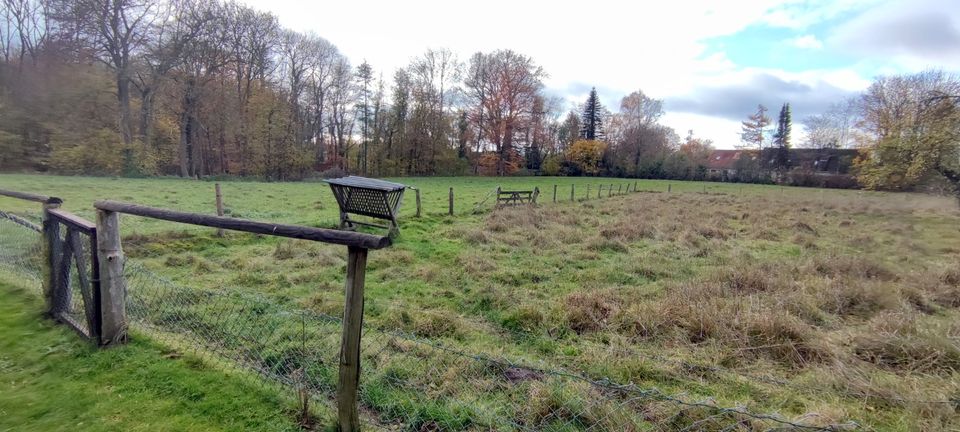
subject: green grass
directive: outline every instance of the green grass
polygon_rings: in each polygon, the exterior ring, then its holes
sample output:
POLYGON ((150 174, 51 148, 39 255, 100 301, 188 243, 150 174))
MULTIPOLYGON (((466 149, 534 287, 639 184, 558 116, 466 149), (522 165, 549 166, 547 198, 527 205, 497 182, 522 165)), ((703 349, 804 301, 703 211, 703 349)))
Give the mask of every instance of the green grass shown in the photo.
POLYGON ((68 327, 56 325, 40 316, 42 304, 35 295, 0 279, 0 365, 0 431, 184 431, 233 431, 238 430, 291 431, 299 429, 290 416, 292 406, 275 392, 258 385, 252 380, 210 366, 188 354, 180 354, 135 335, 130 344, 122 347, 99 350, 82 341, 68 327))
MULTIPOLYGON (((421 188, 425 215, 414 219, 413 194, 408 191, 401 214, 401 234, 390 249, 371 252, 367 274, 365 324, 410 332, 468 352, 508 358, 662 390, 727 406, 744 405, 757 412, 773 411, 822 425, 852 419, 879 430, 950 430, 959 424, 954 408, 895 400, 942 400, 960 396, 960 378, 951 365, 956 361, 960 289, 949 271, 960 269, 960 216, 952 199, 918 195, 735 184, 639 180, 640 193, 606 198, 609 184, 632 184, 633 180, 580 178, 409 178, 397 180, 421 188), (499 185, 511 189, 540 187, 540 208, 491 211, 489 199, 477 214, 471 211, 499 185), (448 187, 456 189, 456 217, 446 216, 448 187), (552 203, 553 184, 558 184, 558 203, 552 203), (568 202, 571 183, 579 200, 568 202), (702 366, 719 367, 719 372, 702 372, 702 366), (596 197, 599 184, 605 184, 602 199, 596 197), (589 183, 592 199, 582 201, 589 183)), ((130 258, 183 286, 261 294, 281 305, 337 315, 342 312, 345 254, 343 247, 233 233, 218 239, 211 230, 123 216, 124 248, 130 258)), ((493 373, 457 363, 433 365, 412 354, 394 353, 395 358, 364 370, 368 414, 463 427, 471 420, 456 406, 429 402, 437 396, 498 407, 506 417, 540 420, 536 407, 561 410, 581 396, 568 386, 556 391, 554 382, 501 387, 493 373)), ((173 179, 119 179, 17 175, 0 175, 0 188, 61 196, 68 210, 90 218, 95 199, 114 199, 182 210, 213 213, 213 183, 173 179)), ((316 183, 223 182, 224 198, 232 216, 326 227, 336 226, 337 211, 327 185, 316 183)), ((0 209, 37 216, 37 205, 0 197, 0 209)), ((667 408, 648 414, 654 419, 678 421, 667 408)))

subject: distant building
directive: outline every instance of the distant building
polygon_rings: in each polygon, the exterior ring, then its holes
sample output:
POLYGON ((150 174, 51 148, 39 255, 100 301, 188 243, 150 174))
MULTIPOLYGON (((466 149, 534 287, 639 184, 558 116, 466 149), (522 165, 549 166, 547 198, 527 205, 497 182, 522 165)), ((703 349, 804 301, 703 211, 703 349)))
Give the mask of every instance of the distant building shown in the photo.
POLYGON ((801 149, 790 149, 788 155, 787 170, 783 172, 775 169, 775 149, 764 149, 762 159, 758 150, 716 150, 712 152, 706 165, 707 177, 715 181, 771 181, 808 186, 851 187, 857 183, 850 170, 860 151, 853 149, 801 149))
POLYGON ((715 180, 730 181, 736 178, 739 171, 755 164, 757 159, 758 152, 754 150, 714 150, 711 154, 707 163, 707 173, 708 177, 715 180))
POLYGON ((849 174, 854 161, 859 154, 859 150, 853 149, 791 149, 789 152, 789 161, 790 169, 798 169, 815 173, 838 174, 849 174))

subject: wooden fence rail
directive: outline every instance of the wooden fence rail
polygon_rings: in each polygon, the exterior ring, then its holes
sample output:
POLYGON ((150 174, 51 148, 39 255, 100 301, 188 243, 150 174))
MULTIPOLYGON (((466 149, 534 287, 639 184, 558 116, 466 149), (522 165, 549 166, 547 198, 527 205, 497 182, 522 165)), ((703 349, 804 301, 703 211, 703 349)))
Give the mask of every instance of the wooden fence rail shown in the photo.
POLYGON ((348 254, 345 283, 345 297, 337 394, 338 431, 359 431, 358 395, 360 370, 360 347, 363 316, 365 271, 369 249, 380 249, 391 245, 390 237, 353 232, 261 222, 182 212, 113 201, 97 201, 94 205, 98 212, 97 227, 99 234, 98 252, 100 257, 104 311, 102 328, 104 339, 122 342, 126 334, 126 318, 125 305, 126 283, 123 276, 123 253, 120 238, 119 214, 122 213, 175 222, 246 232, 330 243, 348 246, 348 254))

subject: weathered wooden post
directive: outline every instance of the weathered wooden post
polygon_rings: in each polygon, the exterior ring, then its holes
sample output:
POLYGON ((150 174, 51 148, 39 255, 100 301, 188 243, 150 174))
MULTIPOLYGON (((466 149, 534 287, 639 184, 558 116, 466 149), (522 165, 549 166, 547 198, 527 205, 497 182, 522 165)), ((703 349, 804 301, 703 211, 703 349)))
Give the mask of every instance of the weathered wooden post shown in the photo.
POLYGON ((570 200, 571 202, 575 201, 575 184, 571 184, 570 200))
POLYGON ((633 192, 637 192, 637 183, 639 182, 635 181, 633 187, 633 192))
POLYGON ((669 184, 668 182, 668 188, 667 192, 670 193, 672 188, 672 184, 669 184))
MULTIPOLYGON (((622 184, 621 184, 619 185, 618 186, 618 195, 622 194, 622 184)), ((629 184, 628 187, 629 189, 629 184)))
POLYGON ((555 184, 553 188, 553 202, 556 203, 557 201, 557 185, 555 184))
POLYGON ((60 261, 62 257, 62 242, 60 236, 60 224, 50 215, 50 210, 59 208, 62 201, 58 199, 48 199, 42 205, 42 227, 44 240, 43 244, 45 265, 46 269, 44 292, 45 303, 47 312, 50 316, 54 317, 60 312, 69 308, 69 301, 65 301, 61 280, 60 261))
POLYGON ((591 186, 589 183, 587 186, 586 194, 586 198, 587 200, 589 199, 591 195, 591 190, 590 192, 591 186))
POLYGON ((449 210, 448 212, 450 216, 454 216, 454 191, 453 187, 449 187, 449 210))
POLYGON ((414 189, 415 193, 416 207, 416 216, 417 218, 421 217, 421 194, 419 189, 414 189))
POLYGON ((608 197, 612 196, 612 194, 613 184, 611 184, 608 190, 608 197))
POLYGON ((603 186, 604 185, 600 184, 598 190, 598 199, 601 198, 602 194, 603 186))
POLYGON ((360 345, 364 306, 364 289, 365 271, 368 249, 350 246, 348 250, 347 272, 345 284, 345 303, 343 319, 343 329, 340 354, 339 377, 337 392, 338 418, 338 431, 345 432, 355 432, 360 430, 359 417, 357 405, 360 370, 360 345))
MULTIPOLYGON (((222 199, 221 187, 219 183, 215 183, 216 206, 217 216, 224 216, 223 200, 222 199)), ((224 231, 222 228, 218 228, 217 233, 217 237, 224 237, 224 231)))
POLYGON ((100 270, 101 302, 101 344, 106 345, 122 344, 126 341, 128 324, 126 313, 126 282, 123 272, 125 258, 122 249, 120 233, 120 222, 119 213, 97 209, 97 246, 100 270))

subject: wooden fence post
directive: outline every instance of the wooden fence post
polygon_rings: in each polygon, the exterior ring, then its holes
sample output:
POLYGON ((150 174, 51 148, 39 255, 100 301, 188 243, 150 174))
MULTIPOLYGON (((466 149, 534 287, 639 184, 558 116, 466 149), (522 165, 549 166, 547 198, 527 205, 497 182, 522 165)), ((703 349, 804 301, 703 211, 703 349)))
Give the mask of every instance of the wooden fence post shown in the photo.
POLYGON ((415 190, 416 210, 416 216, 417 218, 421 217, 421 194, 419 189, 413 189, 415 190))
POLYGON ((571 184, 570 200, 571 202, 575 201, 575 184, 571 184))
POLYGON ((49 210, 59 208, 60 203, 44 203, 42 209, 42 227, 44 239, 43 243, 46 272, 44 284, 44 299, 47 313, 55 317, 63 308, 61 295, 60 270, 59 262, 62 257, 62 244, 60 236, 60 224, 50 215, 49 210))
POLYGON ((602 194, 603 186, 604 185, 600 184, 598 190, 598 199, 601 198, 602 194))
POLYGON ((121 344, 125 342, 127 338, 126 293, 126 282, 123 272, 125 259, 122 249, 120 233, 120 222, 119 213, 97 209, 97 246, 100 270, 101 304, 101 344, 106 345, 121 344))
POLYGON ((368 250, 363 248, 349 247, 345 288, 345 303, 343 319, 343 328, 340 355, 339 376, 337 391, 338 431, 345 432, 355 432, 360 430, 359 418, 357 405, 358 397, 359 378, 361 370, 360 361, 360 346, 364 307, 364 289, 365 269, 368 250))
POLYGON ((556 203, 557 201, 557 185, 555 184, 553 188, 553 202, 556 203))
POLYGON ((668 184, 668 188, 667 192, 670 193, 672 188, 672 184, 668 184))
MULTIPOLYGON (((215 183, 216 205, 217 216, 223 216, 224 214, 223 202, 222 198, 221 187, 219 183, 215 183)), ((217 237, 224 237, 224 229, 217 229, 217 237)))
MULTIPOLYGON (((618 195, 622 194, 622 184, 621 184, 619 185, 618 186, 618 195)), ((629 189, 629 184, 628 187, 629 189)))
POLYGON ((449 214, 450 216, 454 215, 454 191, 453 187, 449 187, 449 214))
POLYGON ((637 192, 637 183, 639 182, 635 181, 633 187, 634 185, 633 190, 633 192, 637 192))
POLYGON ((608 197, 612 196, 612 192, 613 184, 611 184, 608 190, 608 197))
POLYGON ((589 199, 591 195, 591 190, 590 192, 591 186, 589 183, 587 186, 586 194, 586 198, 587 200, 589 199))

